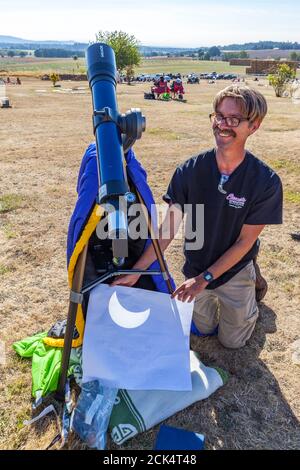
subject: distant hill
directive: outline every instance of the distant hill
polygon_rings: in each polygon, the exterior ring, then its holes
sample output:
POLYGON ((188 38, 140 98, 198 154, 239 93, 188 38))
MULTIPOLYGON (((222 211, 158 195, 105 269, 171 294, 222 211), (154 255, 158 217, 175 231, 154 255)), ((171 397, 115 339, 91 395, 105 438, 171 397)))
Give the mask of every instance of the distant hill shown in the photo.
POLYGON ((68 44, 73 44, 76 42, 74 41, 62 41, 52 40, 42 41, 30 40, 19 38, 12 36, 8 36, 0 35, 0 43, 13 44, 20 44, 24 43, 29 44, 37 44, 35 43, 42 44, 59 44, 63 45, 68 44))
POLYGON ((263 50, 267 49, 296 50, 300 50, 300 43, 296 42, 290 42, 258 41, 260 42, 253 42, 241 44, 232 44, 225 46, 219 46, 220 49, 224 51, 227 50, 263 50))
POLYGON ((247 53, 250 59, 276 59, 280 58, 283 59, 287 59, 289 58, 291 53, 293 52, 300 53, 300 47, 299 45, 299 49, 279 49, 275 48, 273 49, 251 50, 246 50, 247 53))
POLYGON ((27 42, 27 43, 32 42, 28 40, 28 41, 23 39, 11 36, 8 36, 0 35, 0 43, 4 43, 11 44, 27 42))
POLYGON ((73 41, 59 41, 55 40, 39 41, 29 40, 18 38, 17 37, 0 35, 0 48, 14 48, 20 50, 34 49, 45 48, 53 48, 53 47, 72 50, 84 50, 88 47, 88 43, 80 43, 73 41))
MULTIPOLYGON (((140 47, 139 45, 140 52, 145 55, 149 55, 153 53, 162 54, 166 54, 168 53, 173 54, 183 52, 197 52, 199 49, 199 47, 195 48, 170 47, 156 46, 147 46, 141 45, 140 47)), ((202 50, 205 51, 209 49, 208 47, 201 47, 202 50)))
MULTIPOLYGON (((9 49, 27 50, 28 49, 59 48, 74 51, 83 51, 88 47, 88 43, 82 43, 74 41, 59 41, 53 40, 41 41, 27 40, 12 36, 0 35, 0 48, 9 49)), ((284 42, 262 41, 240 44, 220 45, 216 46, 223 52, 230 51, 240 51, 244 50, 249 51, 267 51, 271 55, 269 51, 274 50, 276 56, 275 50, 282 51, 287 51, 300 50, 300 44, 296 42, 284 42)), ((189 53, 191 54, 196 53, 200 49, 205 52, 210 48, 206 46, 201 46, 193 48, 189 48, 156 46, 150 46, 140 45, 139 48, 142 55, 147 56, 173 54, 189 53)))

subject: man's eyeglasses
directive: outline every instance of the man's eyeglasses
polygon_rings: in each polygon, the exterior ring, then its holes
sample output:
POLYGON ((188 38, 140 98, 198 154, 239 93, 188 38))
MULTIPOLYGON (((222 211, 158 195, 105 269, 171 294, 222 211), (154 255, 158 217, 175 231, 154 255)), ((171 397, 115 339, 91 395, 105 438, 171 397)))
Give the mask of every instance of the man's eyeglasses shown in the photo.
POLYGON ((241 121, 249 121, 249 119, 247 118, 241 118, 233 116, 226 117, 219 113, 211 113, 210 115, 209 113, 209 117, 212 123, 213 122, 214 122, 219 125, 224 120, 226 124, 226 126, 231 127, 238 127, 241 121))

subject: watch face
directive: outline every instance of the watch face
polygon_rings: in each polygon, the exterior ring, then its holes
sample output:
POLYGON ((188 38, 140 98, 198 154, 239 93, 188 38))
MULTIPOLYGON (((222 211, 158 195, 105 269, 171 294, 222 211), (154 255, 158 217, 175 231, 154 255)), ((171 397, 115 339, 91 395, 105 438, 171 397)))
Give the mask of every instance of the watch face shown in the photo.
POLYGON ((204 278, 207 282, 210 282, 213 278, 213 277, 211 273, 205 273, 204 278))

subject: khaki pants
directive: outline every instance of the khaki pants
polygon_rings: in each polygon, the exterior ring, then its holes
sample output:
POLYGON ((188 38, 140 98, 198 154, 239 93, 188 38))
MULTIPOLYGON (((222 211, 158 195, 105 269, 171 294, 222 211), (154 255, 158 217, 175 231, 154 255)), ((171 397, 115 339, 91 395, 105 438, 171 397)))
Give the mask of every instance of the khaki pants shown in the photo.
POLYGON ((253 263, 252 261, 247 265, 231 279, 221 286, 213 290, 206 289, 197 296, 195 300, 193 315, 194 322, 198 330, 202 333, 207 334, 212 332, 219 323, 218 334, 218 338, 222 345, 229 348, 239 348, 245 345, 253 332, 258 315, 258 309, 255 297, 255 283, 256 277, 253 263))

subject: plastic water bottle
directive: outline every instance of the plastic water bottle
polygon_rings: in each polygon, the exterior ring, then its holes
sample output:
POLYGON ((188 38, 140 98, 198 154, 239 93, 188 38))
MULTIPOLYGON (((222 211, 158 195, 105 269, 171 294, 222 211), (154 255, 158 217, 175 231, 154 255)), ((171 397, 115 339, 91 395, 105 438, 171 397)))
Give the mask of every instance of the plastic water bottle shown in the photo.
POLYGON ((106 445, 106 435, 110 417, 118 391, 118 389, 104 387, 98 379, 82 384, 82 389, 76 407, 73 412, 72 421, 71 425, 74 430, 85 443, 91 448, 96 448, 100 450, 104 450, 106 445))

